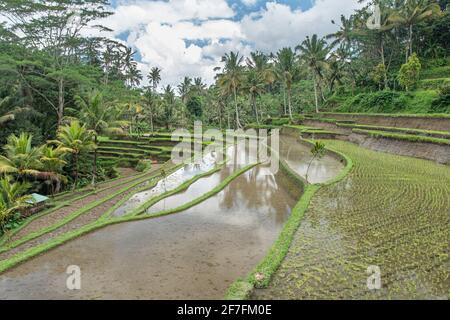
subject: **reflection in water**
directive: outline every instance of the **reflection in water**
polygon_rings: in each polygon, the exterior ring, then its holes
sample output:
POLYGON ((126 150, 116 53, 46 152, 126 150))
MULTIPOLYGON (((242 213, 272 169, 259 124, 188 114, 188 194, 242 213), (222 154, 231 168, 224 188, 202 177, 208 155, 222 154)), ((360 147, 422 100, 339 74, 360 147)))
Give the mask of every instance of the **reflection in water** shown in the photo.
MULTIPOLYGON (((300 195, 300 191, 282 172, 272 173, 268 165, 259 165, 238 177, 223 190, 195 207, 173 215, 111 226, 70 242, 4 273, 0 280, 0 299, 28 298, 33 299, 81 298, 86 299, 181 299, 222 298, 227 288, 235 279, 245 276, 265 255, 279 233, 300 195), (82 291, 70 291, 66 289, 66 268, 70 265, 79 265, 82 272, 82 291)), ((170 201, 180 204, 209 190, 238 168, 249 162, 243 161, 252 149, 236 146, 227 150, 230 161, 224 169, 195 183, 184 193, 173 197, 170 201)), ((174 207, 172 203, 165 204, 174 207)))
MULTIPOLYGON (((312 158, 311 151, 311 146, 304 144, 298 142, 296 138, 289 136, 280 136, 280 154, 292 170, 296 171, 301 176, 305 178, 309 162, 312 158)), ((313 161, 308 173, 308 179, 310 183, 322 183, 330 180, 336 176, 344 167, 344 164, 337 160, 333 157, 326 154, 323 158, 313 161)))

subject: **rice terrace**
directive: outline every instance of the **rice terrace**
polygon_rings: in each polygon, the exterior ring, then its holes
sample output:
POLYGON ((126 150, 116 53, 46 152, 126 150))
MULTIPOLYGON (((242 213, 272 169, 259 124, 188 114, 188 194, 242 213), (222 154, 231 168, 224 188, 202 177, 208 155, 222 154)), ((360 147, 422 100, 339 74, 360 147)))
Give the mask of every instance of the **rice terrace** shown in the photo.
MULTIPOLYGON (((0 300, 322 300, 447 300, 450 293, 449 232, 450 200, 450 2, 446 0, 359 1, 353 0, 280 1, 200 0, 138 1, 76 0, 0 0, 0 300)), ((246 306, 239 312, 271 312, 264 305, 246 306)), ((191 312, 185 304, 183 313, 191 312)))

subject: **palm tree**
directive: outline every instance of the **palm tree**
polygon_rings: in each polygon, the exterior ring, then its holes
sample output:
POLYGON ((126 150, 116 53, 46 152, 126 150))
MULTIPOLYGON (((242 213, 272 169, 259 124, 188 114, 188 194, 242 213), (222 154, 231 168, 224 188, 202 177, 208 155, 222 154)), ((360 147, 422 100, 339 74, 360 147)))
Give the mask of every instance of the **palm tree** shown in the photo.
POLYGON ((25 133, 21 133, 19 137, 18 137, 13 134, 7 138, 7 143, 4 147, 5 152, 5 156, 0 156, 0 173, 7 174, 15 174, 21 177, 30 176, 39 177, 42 172, 38 171, 42 168, 42 164, 40 160, 42 155, 42 147, 32 147, 32 135, 25 133))
POLYGON ((157 68, 158 67, 153 67, 150 72, 148 76, 148 78, 153 88, 153 92, 156 92, 157 87, 161 80, 161 69, 157 68))
POLYGON ((288 101, 286 109, 286 100, 285 103, 285 115, 288 111, 291 121, 293 118, 292 114, 291 97, 291 91, 293 78, 296 71, 295 61, 296 59, 295 54, 291 48, 282 48, 277 54, 277 59, 276 70, 278 77, 283 83, 284 94, 288 101))
POLYGON ((265 83, 262 77, 263 75, 259 73, 256 70, 252 69, 247 72, 247 76, 245 86, 245 91, 249 94, 250 98, 250 102, 255 113, 256 120, 259 125, 259 113, 258 108, 256 103, 257 97, 264 93, 265 89, 265 83))
POLYGON ((223 71, 223 73, 219 75, 218 83, 224 93, 228 95, 233 95, 235 107, 236 125, 237 128, 242 128, 240 120, 238 106, 237 97, 237 93, 239 89, 243 82, 243 66, 242 68, 243 57, 239 55, 239 53, 232 52, 225 54, 222 58, 222 60, 225 64, 223 71))
POLYGON ((178 92, 180 95, 181 99, 184 104, 186 104, 189 93, 191 89, 192 83, 192 79, 189 77, 184 77, 183 82, 178 85, 178 92))
POLYGON ((421 22, 434 17, 440 14, 441 10, 439 5, 436 1, 424 0, 407 0, 402 6, 400 10, 394 11, 389 18, 389 21, 397 25, 405 27, 408 29, 408 38, 406 52, 406 63, 409 57, 413 52, 413 27, 421 22))
MULTIPOLYGON (((98 135, 103 133, 110 134, 123 134, 124 132, 123 127, 126 126, 126 122, 119 120, 121 113, 117 107, 105 103, 103 99, 103 95, 98 91, 95 90, 88 94, 86 99, 76 95, 75 99, 78 109, 76 112, 76 116, 93 135, 95 145, 98 145, 98 135)), ((92 179, 92 184, 95 185, 97 174, 97 147, 94 150, 93 170, 92 179)))
POLYGON ((63 168, 66 163, 64 159, 69 150, 61 146, 56 147, 50 146, 45 146, 43 149, 41 160, 43 170, 46 172, 51 172, 52 174, 45 182, 51 185, 51 191, 52 195, 59 192, 61 188, 61 183, 67 183, 67 179, 63 172, 63 168), (56 187, 53 185, 56 184, 56 187))
POLYGON ((259 75, 265 82, 269 87, 274 83, 276 79, 276 75, 272 67, 269 63, 269 57, 261 52, 257 51, 255 52, 251 52, 250 57, 247 58, 246 61, 248 68, 256 70, 259 75))
POLYGON ((168 130, 173 117, 173 112, 175 101, 175 95, 174 90, 171 85, 167 85, 164 89, 164 95, 163 93, 164 103, 164 117, 167 131, 168 130))
POLYGON ((6 176, 0 179, 0 228, 1 233, 4 233, 4 228, 9 219, 14 213, 28 205, 26 201, 30 199, 30 196, 24 196, 27 192, 31 186, 29 183, 13 182, 11 176, 6 176))
POLYGON ((137 86, 140 84, 143 78, 141 71, 138 69, 136 64, 132 64, 130 68, 125 75, 127 80, 129 83, 130 87, 137 86))
POLYGON ((142 97, 142 102, 144 107, 143 111, 145 116, 148 116, 150 121, 151 131, 154 132, 154 119, 159 96, 155 93, 152 91, 150 87, 147 87, 142 97))
MULTIPOLYGON (((334 41, 329 46, 334 47, 339 44, 343 44, 349 47, 350 47, 354 36, 354 31, 352 19, 348 19, 343 15, 342 14, 340 18, 341 22, 341 25, 339 25, 339 30, 332 34, 327 35, 325 39, 334 39, 334 41)), ((330 21, 334 24, 336 24, 335 20, 330 21)))
POLYGON ((201 77, 197 77, 195 78, 194 79, 194 83, 192 89, 201 94, 205 89, 206 91, 206 84, 203 83, 203 79, 201 77))
POLYGON ((58 140, 54 141, 53 142, 60 146, 65 147, 72 155, 73 167, 74 183, 73 188, 75 191, 78 181, 78 166, 79 158, 80 154, 94 150, 97 146, 95 144, 93 140, 93 133, 87 129, 85 125, 81 126, 79 121, 74 120, 68 125, 61 126, 58 130, 57 136, 58 140))
POLYGON ((322 78, 323 70, 328 67, 327 61, 327 57, 330 51, 330 49, 324 39, 319 39, 315 33, 312 38, 308 37, 296 49, 300 51, 302 55, 301 58, 306 64, 311 71, 313 75, 314 88, 315 96, 315 100, 316 112, 319 113, 318 100, 318 87, 322 78))

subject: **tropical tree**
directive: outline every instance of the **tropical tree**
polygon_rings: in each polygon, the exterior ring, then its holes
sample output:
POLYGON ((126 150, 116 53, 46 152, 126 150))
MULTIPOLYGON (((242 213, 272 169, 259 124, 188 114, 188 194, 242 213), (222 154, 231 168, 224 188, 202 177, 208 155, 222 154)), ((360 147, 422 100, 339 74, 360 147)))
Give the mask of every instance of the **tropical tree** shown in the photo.
POLYGON ((67 178, 64 173, 63 169, 66 164, 65 157, 69 150, 61 146, 56 147, 49 145, 45 145, 42 151, 42 156, 40 160, 42 164, 42 170, 49 173, 46 183, 51 186, 51 191, 52 195, 53 195, 61 190, 61 183, 67 183, 67 178))
POLYGON ((287 109, 285 100, 285 114, 288 113, 292 121, 293 118, 292 113, 291 96, 291 92, 293 80, 296 70, 296 59, 295 54, 291 48, 282 48, 277 54, 277 59, 276 70, 278 77, 283 83, 284 95, 287 99, 287 109))
POLYGON ((157 109, 159 102, 159 96, 149 87, 147 87, 143 95, 142 96, 142 102, 144 115, 150 120, 150 127, 152 132, 154 132, 154 121, 156 114, 157 109))
POLYGON ((97 148, 96 144, 94 142, 93 137, 93 133, 84 125, 80 125, 79 121, 74 120, 68 125, 61 126, 58 130, 57 137, 59 139, 52 142, 63 147, 72 154, 73 170, 74 181, 73 188, 74 190, 76 188, 78 181, 78 177, 79 173, 78 168, 79 162, 79 158, 81 154, 91 151, 97 148))
POLYGON ((192 88, 193 90, 199 94, 202 94, 205 89, 206 91, 206 84, 203 83, 203 79, 200 77, 196 77, 195 79, 194 77, 194 82, 192 88))
POLYGON ((150 72, 148 76, 151 86, 152 84, 153 92, 155 93, 159 84, 161 80, 161 72, 162 70, 157 67, 153 67, 150 72))
POLYGON ((323 72, 328 66, 327 61, 327 57, 330 51, 329 47, 324 39, 319 39, 315 33, 311 38, 309 37, 306 38, 301 45, 299 45, 296 49, 300 51, 302 59, 308 67, 312 73, 314 85, 315 101, 316 111, 318 114, 319 110, 318 93, 320 82, 323 77, 323 72))
POLYGON ((407 28, 408 32, 408 37, 406 51, 406 61, 408 61, 408 57, 413 54, 413 40, 414 26, 426 20, 434 17, 439 15, 441 11, 439 5, 436 1, 424 0, 405 0, 403 4, 400 9, 393 12, 389 18, 389 21, 394 23, 399 26, 407 28))
POLYGON ((7 123, 7 122, 15 120, 16 115, 23 112, 31 110, 29 109, 31 108, 23 107, 16 107, 11 110, 5 112, 2 110, 4 106, 6 106, 10 99, 10 97, 6 97, 0 100, 0 127, 7 123))
POLYGON ((6 146, 4 146, 5 156, 0 155, 0 173, 7 174, 15 174, 22 178, 29 176, 39 178, 41 174, 40 170, 42 167, 41 159, 43 147, 32 147, 32 135, 25 133, 21 133, 18 137, 13 134, 8 137, 6 146))
POLYGON ((170 124, 173 118, 174 114, 175 100, 175 95, 174 90, 171 85, 167 85, 164 89, 163 98, 164 114, 164 118, 166 129, 169 130, 170 124))
POLYGON ((178 92, 180 96, 183 103, 186 104, 187 102, 188 96, 190 92, 192 85, 192 79, 189 77, 184 77, 183 82, 178 85, 178 92))
POLYGON ((25 183, 14 181, 10 176, 6 176, 0 179, 0 229, 1 233, 5 233, 5 227, 6 223, 10 220, 11 216, 19 210, 29 205, 25 202, 30 199, 30 196, 25 195, 28 191, 31 186, 29 183, 25 183))
MULTIPOLYGON (((121 112, 115 105, 104 103, 103 95, 98 91, 94 90, 88 94, 86 98, 79 96, 75 97, 78 108, 76 112, 76 116, 92 134, 94 138, 94 144, 98 145, 98 136, 101 134, 123 134, 124 132, 123 127, 127 125, 127 122, 120 120, 121 112)), ((93 170, 92 177, 92 183, 94 186, 97 176, 97 148, 94 148, 93 170)))
POLYGON ((235 114, 236 128, 242 128, 242 125, 240 121, 237 96, 239 88, 241 87, 244 81, 244 75, 242 63, 244 59, 238 52, 231 52, 225 54, 222 58, 222 62, 226 63, 223 69, 223 73, 219 75, 218 84, 221 89, 225 94, 233 96, 235 109, 235 114))
POLYGON ((246 81, 244 87, 245 90, 249 96, 251 105, 255 114, 256 120, 259 125, 259 113, 257 103, 256 103, 258 96, 265 92, 265 86, 266 84, 263 78, 263 74, 259 73, 254 69, 252 69, 246 73, 246 81))

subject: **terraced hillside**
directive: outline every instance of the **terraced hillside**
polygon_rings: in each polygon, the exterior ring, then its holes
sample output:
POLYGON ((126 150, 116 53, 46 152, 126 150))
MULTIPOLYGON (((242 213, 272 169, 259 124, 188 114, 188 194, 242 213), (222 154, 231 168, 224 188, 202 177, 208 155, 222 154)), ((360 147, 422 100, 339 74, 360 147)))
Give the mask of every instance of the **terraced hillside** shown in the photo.
POLYGON ((262 299, 391 299, 437 298, 446 299, 448 292, 449 249, 448 244, 448 214, 450 210, 450 167, 436 164, 429 161, 371 151, 344 141, 326 140, 327 146, 345 154, 353 160, 354 168, 346 178, 335 184, 321 188, 313 198, 290 247, 286 257, 267 288, 254 291, 253 298, 262 299), (369 291, 367 287, 368 266, 378 266, 381 271, 382 290, 369 291))

